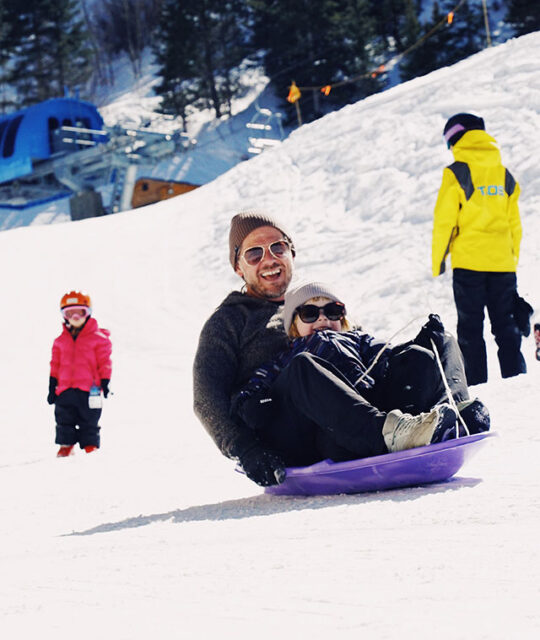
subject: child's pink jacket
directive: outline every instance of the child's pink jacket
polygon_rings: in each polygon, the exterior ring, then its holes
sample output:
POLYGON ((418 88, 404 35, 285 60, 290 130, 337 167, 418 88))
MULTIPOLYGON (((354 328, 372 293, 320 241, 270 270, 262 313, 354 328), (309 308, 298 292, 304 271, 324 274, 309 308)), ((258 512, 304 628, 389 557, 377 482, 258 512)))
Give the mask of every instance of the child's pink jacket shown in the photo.
POLYGON ((111 355, 112 347, 108 330, 99 328, 96 320, 91 316, 75 339, 64 325, 62 334, 53 342, 50 375, 58 380, 56 391, 57 395, 69 388, 77 388, 88 392, 93 384, 100 386, 101 379, 110 379, 112 371, 111 355))

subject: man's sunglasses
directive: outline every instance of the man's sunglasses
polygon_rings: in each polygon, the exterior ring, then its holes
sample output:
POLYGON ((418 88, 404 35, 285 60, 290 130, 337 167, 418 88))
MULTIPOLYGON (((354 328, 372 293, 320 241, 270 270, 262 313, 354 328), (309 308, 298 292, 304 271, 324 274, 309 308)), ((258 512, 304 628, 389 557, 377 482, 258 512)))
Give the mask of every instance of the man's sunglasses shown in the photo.
POLYGON ((291 250, 290 244, 285 240, 279 240, 267 246, 258 246, 250 247, 244 250, 241 256, 249 266, 254 266, 260 263, 264 257, 267 248, 271 255, 278 259, 282 259, 286 257, 290 254, 291 250))
POLYGON ((321 307, 312 304, 302 305, 295 310, 302 322, 310 324, 316 322, 320 316, 321 311, 327 319, 331 321, 341 320, 346 314, 345 304, 338 302, 330 302, 321 307))

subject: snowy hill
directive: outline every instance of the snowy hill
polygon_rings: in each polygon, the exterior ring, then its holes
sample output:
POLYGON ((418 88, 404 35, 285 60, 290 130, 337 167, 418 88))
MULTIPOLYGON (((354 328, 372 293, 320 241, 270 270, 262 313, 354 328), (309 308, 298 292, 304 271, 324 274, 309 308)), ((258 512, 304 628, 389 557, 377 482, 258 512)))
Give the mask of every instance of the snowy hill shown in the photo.
POLYGON ((540 230, 540 82, 536 66, 540 55, 540 32, 480 53, 465 61, 357 103, 294 132, 281 146, 237 167, 197 191, 135 211, 76 223, 26 227, 0 233, 1 291, 3 443, 0 454, 3 517, 0 532, 1 599, 0 630, 8 638, 206 639, 335 638, 536 638, 540 624, 538 538, 540 534, 537 413, 540 364, 534 360, 532 338, 523 341, 529 374, 502 382, 490 342, 490 382, 473 389, 489 407, 498 437, 450 482, 422 488, 331 498, 271 498, 233 470, 233 464, 220 455, 192 413, 191 365, 201 324, 231 288, 241 286, 227 260, 227 236, 230 217, 244 207, 265 207, 287 218, 295 236, 298 275, 346 283, 348 305, 369 332, 400 341, 412 337, 431 311, 438 312, 451 330, 456 329, 450 275, 433 280, 430 274, 431 217, 443 166, 452 160, 440 136, 447 116, 464 109, 479 112, 502 147, 503 159, 521 184, 524 237, 518 278, 521 292, 537 308, 540 230), (53 409, 45 403, 51 343, 60 330, 59 299, 71 287, 90 292, 97 320, 111 330, 114 348, 113 396, 105 402, 101 451, 55 460, 53 409))

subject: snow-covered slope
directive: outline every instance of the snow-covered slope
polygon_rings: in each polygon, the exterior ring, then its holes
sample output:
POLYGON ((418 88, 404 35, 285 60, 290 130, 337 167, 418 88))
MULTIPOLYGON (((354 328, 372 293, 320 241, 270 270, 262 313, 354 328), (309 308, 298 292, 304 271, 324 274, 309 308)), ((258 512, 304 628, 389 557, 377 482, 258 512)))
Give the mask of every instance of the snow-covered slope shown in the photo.
POLYGON ((0 629, 6 638, 90 638, 291 638, 479 638, 536 637, 539 626, 539 440, 537 412, 540 364, 534 360, 532 339, 523 341, 529 374, 501 382, 490 343, 490 382, 474 389, 489 407, 498 437, 448 484, 376 494, 322 498, 271 498, 239 474, 219 453, 191 412, 191 364, 202 322, 232 287, 241 286, 227 261, 227 235, 230 216, 243 207, 262 206, 287 218, 295 236, 298 275, 346 283, 347 304, 369 332, 398 341, 412 336, 430 311, 438 312, 452 331, 456 325, 449 275, 433 280, 430 275, 431 216, 443 166, 452 160, 440 137, 446 117, 460 110, 478 111, 502 146, 503 158, 522 185, 521 205, 524 234, 519 279, 521 293, 538 307, 540 177, 538 171, 540 140, 540 34, 531 34, 342 110, 293 133, 279 148, 238 166, 198 191, 136 211, 83 222, 16 229, 0 234, 2 368, 0 372, 4 421, 0 463, 3 517, 0 529, 0 629), (111 330, 114 347, 113 396, 105 402, 101 451, 55 460, 53 410, 45 403, 51 342, 61 328, 57 304, 64 290, 82 287, 92 295, 97 321, 111 330))

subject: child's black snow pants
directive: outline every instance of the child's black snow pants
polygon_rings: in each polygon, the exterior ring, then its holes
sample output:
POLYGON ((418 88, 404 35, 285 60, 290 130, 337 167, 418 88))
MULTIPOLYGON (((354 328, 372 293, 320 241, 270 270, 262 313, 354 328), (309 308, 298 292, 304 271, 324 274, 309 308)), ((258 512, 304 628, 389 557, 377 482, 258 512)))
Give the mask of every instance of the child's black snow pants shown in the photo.
POLYGON ((502 378, 507 378, 526 372, 526 364, 520 350, 521 336, 514 317, 514 301, 516 289, 516 274, 512 272, 480 272, 463 269, 453 269, 453 288, 458 317, 457 332, 458 342, 463 354, 468 385, 473 385, 486 382, 488 378, 486 347, 483 335, 484 307, 488 311, 492 332, 498 347, 498 356, 502 378))
MULTIPOLYGON (((390 357, 387 375, 383 381, 375 387, 378 393, 377 406, 386 411, 398 409, 414 415, 429 411, 437 404, 448 401, 447 392, 433 348, 428 341, 430 337, 429 332, 422 341, 426 346, 417 345, 413 342, 394 348, 390 357)), ((466 377, 463 358, 455 338, 447 333, 439 333, 439 336, 433 335, 447 384, 454 400, 458 402, 469 399, 466 377)))
POLYGON ((379 455, 388 452, 382 434, 382 428, 386 415, 373 406, 348 383, 330 363, 312 354, 306 352, 296 355, 277 377, 271 389, 271 407, 266 408, 268 418, 259 424, 259 434, 263 443, 283 457, 286 466, 302 466, 327 458, 329 449, 342 448, 349 452, 348 459, 379 455))
MULTIPOLYGON (((304 466, 326 458, 338 461, 380 455, 388 452, 381 432, 388 411, 395 409, 414 414, 428 411, 438 403, 447 401, 447 394, 433 351, 410 342, 396 350, 390 360, 388 375, 372 389, 359 392, 327 361, 308 353, 299 353, 277 377, 266 399, 251 399, 243 408, 243 420, 257 430, 263 444, 280 455, 287 466, 304 466)), ((469 399, 462 357, 455 339, 447 333, 440 337, 438 348, 444 372, 453 397, 457 401, 469 399)))
POLYGON ((102 410, 88 408, 89 393, 80 389, 70 388, 61 393, 56 399, 55 407, 56 433, 55 443, 61 445, 74 445, 78 443, 82 449, 87 446, 100 446, 100 428, 98 424, 102 410))

